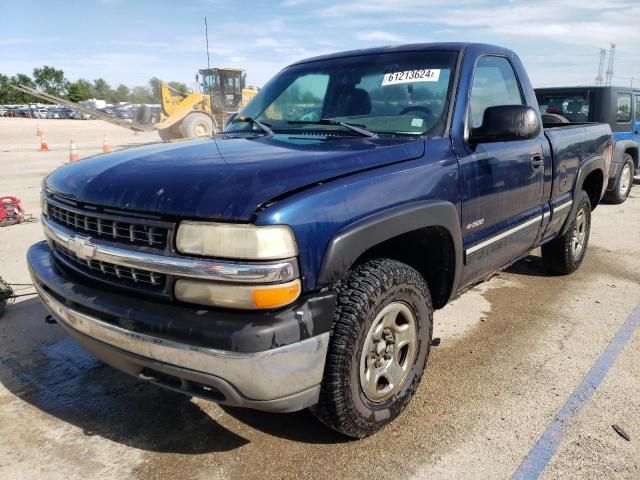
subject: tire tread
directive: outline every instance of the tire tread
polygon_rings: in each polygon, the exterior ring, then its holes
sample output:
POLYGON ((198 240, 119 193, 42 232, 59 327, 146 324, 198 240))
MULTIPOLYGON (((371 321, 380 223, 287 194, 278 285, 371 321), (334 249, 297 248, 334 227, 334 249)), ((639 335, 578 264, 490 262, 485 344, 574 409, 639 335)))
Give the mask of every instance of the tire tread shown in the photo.
MULTIPOLYGON (((350 373, 345 367, 353 356, 354 344, 353 339, 357 337, 362 321, 361 314, 368 309, 379 295, 394 285, 404 284, 416 287, 425 301, 430 314, 429 323, 429 341, 432 333, 432 308, 431 299, 427 285, 420 273, 406 264, 393 260, 381 258, 369 261, 357 267, 335 286, 337 301, 331 333, 331 339, 325 365, 325 376, 321 389, 319 401, 311 410, 315 417, 329 427, 351 437, 361 438, 371 434, 381 428, 380 423, 359 417, 350 407, 351 391, 345 383, 350 377, 350 373)), ((393 410, 401 411, 413 395, 422 375, 422 368, 398 406, 393 410)))

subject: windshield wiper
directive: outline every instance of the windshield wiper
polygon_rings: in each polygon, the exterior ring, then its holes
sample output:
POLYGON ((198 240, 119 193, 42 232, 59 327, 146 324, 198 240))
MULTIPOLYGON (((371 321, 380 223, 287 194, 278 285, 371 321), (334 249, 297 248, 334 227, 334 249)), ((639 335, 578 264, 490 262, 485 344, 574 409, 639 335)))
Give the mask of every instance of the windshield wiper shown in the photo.
POLYGON ((261 122, 251 117, 242 115, 233 119, 231 123, 246 122, 256 125, 266 133, 269 135, 274 135, 274 131, 270 127, 270 125, 261 122))
POLYGON ((377 134, 359 126, 329 118, 322 118, 315 121, 288 121, 288 124, 313 125, 336 125, 341 126, 357 133, 363 136, 368 137, 376 137, 377 134))

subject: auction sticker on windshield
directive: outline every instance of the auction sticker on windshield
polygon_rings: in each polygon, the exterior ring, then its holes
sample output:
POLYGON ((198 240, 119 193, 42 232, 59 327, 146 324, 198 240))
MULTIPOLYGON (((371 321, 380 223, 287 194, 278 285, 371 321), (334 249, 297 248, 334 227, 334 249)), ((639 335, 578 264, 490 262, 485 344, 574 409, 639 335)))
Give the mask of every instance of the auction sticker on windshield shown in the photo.
POLYGON ((385 74, 382 82, 382 86, 406 83, 423 82, 434 82, 438 81, 440 73, 440 69, 418 69, 414 70, 395 72, 385 74))

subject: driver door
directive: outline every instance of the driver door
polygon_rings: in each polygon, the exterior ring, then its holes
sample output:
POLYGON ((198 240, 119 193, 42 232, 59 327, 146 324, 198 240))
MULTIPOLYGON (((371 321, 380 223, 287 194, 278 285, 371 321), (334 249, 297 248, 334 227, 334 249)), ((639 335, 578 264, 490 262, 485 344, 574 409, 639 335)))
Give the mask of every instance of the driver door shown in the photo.
MULTIPOLYGON (((541 226, 542 211, 544 160, 542 148, 544 137, 542 132, 537 138, 530 140, 484 143, 468 148, 465 155, 459 156, 462 192, 462 231, 467 265, 465 278, 470 282, 502 267, 525 253, 534 245, 541 226)), ((475 69, 467 118, 468 130, 479 127, 482 123, 484 111, 487 107, 502 105, 525 105, 516 73, 507 57, 486 54, 479 59, 475 69)))

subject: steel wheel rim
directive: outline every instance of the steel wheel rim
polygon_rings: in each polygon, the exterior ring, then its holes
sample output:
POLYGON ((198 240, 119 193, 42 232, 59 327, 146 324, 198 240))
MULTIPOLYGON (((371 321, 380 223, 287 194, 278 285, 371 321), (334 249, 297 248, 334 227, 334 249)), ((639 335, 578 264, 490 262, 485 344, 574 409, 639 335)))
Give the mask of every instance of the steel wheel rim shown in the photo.
POLYGON ((572 238, 572 248, 573 256, 574 260, 578 259, 582 253, 586 237, 586 214, 584 208, 579 210, 579 211, 576 217, 572 238))
POLYGON ((378 403, 386 400, 394 395, 403 385, 414 363, 417 350, 416 318, 411 308, 403 302, 392 302, 381 310, 376 316, 365 338, 360 360, 360 385, 365 395, 370 401, 378 403))
POLYGON ((622 171, 620 179, 620 192, 621 196, 625 196, 630 188, 631 182, 631 169, 629 164, 625 164, 622 171))

